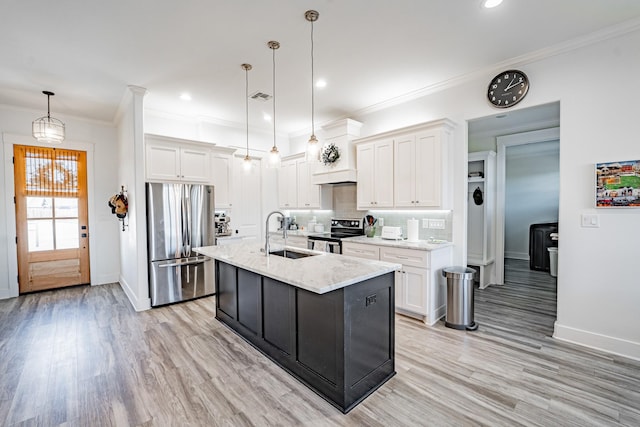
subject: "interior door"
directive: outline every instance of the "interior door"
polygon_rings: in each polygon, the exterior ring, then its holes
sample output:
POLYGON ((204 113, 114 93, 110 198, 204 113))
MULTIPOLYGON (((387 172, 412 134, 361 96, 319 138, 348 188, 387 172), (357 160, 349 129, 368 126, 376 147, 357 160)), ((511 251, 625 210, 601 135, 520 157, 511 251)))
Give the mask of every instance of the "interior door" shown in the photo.
POLYGON ((15 145, 14 150, 14 167, 19 289, 21 293, 90 283, 86 170, 86 152, 55 148, 15 145))

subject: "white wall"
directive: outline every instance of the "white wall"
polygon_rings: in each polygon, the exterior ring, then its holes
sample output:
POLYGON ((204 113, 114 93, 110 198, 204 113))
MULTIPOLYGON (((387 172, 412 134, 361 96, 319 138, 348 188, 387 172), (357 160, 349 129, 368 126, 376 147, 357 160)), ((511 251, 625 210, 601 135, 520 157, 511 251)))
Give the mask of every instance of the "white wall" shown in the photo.
MULTIPOLYGON (((87 151, 88 157, 89 220, 91 271, 91 285, 116 282, 118 278, 119 264, 117 248, 118 234, 118 223, 107 204, 109 197, 117 191, 116 171, 117 167, 117 153, 114 148, 116 131, 113 125, 70 117, 56 116, 66 124, 66 138, 61 147, 87 151)), ((34 119, 42 115, 42 111, 32 111, 13 108, 9 106, 0 106, 0 131, 2 135, 4 149, 0 150, 0 162, 2 169, 0 176, 2 192, 0 199, 0 298, 17 296, 17 259, 15 244, 15 214, 13 200, 13 169, 12 160, 13 144, 38 145, 31 135, 31 124, 34 119)))
MULTIPOLYGON (((526 72, 532 82, 528 97, 513 109, 517 109, 559 101, 561 105, 559 226, 562 232, 559 244, 558 298, 558 315, 554 335, 558 338, 571 341, 640 359, 640 328, 636 325, 640 293, 635 265, 640 257, 640 209, 624 209, 596 210, 593 203, 594 163, 638 158, 638 128, 640 85, 625 85, 623 97, 619 90, 600 90, 604 76, 610 75, 612 69, 622 71, 626 77, 640 75, 640 56, 636 53, 640 42, 640 31, 637 30, 599 43, 524 64, 509 64, 499 68, 517 67, 526 72), (580 216, 584 213, 597 213, 600 217, 600 228, 581 228, 580 216)), ((483 76, 409 102, 384 109, 355 115, 353 119, 363 122, 362 136, 444 117, 450 118, 458 124, 455 134, 456 181, 454 185, 453 238, 456 245, 455 262, 463 264, 466 254, 463 237, 466 233, 465 211, 467 142, 466 121, 495 114, 496 110, 489 106, 485 99, 487 83, 499 69, 491 69, 483 76)))
POLYGON ((554 222, 558 222, 559 196, 559 141, 553 141, 508 147, 506 151, 505 228, 505 258, 529 259, 529 228, 531 224, 554 222))
POLYGON ((147 271, 147 259, 146 206, 144 180, 143 119, 143 100, 146 90, 142 88, 130 86, 124 96, 121 104, 118 120, 118 152, 119 158, 118 177, 120 185, 124 185, 128 196, 128 214, 126 220, 128 224, 124 231, 120 233, 120 284, 137 311, 145 310, 150 308, 150 302, 147 271))

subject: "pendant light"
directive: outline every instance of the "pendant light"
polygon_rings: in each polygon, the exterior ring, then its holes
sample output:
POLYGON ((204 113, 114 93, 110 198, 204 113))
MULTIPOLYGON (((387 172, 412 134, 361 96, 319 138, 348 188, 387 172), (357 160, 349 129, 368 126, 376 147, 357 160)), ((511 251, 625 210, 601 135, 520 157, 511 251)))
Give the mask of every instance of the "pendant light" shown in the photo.
POLYGON ((273 71, 272 75, 273 77, 273 113, 272 117, 273 125, 273 146, 269 154, 269 159, 267 165, 268 168, 279 168, 281 163, 281 157, 278 149, 276 143, 276 70, 275 51, 280 47, 280 43, 276 41, 269 41, 267 44, 272 51, 272 55, 273 71))
POLYGON ((315 112, 314 97, 314 50, 313 27, 313 23, 319 18, 319 13, 314 10, 309 10, 305 12, 305 19, 311 23, 311 109, 312 129, 312 133, 307 145, 307 162, 314 163, 319 161, 319 142, 315 134, 315 127, 314 116, 315 112))
POLYGON ((32 131, 33 137, 37 139, 38 141, 53 144, 58 144, 62 143, 65 137, 65 126, 63 122, 50 116, 50 97, 56 95, 52 92, 46 91, 41 92, 47 96, 47 115, 37 119, 32 122, 32 131))
POLYGON ((249 154, 249 106, 248 75, 248 71, 252 69, 251 65, 246 63, 241 65, 242 69, 245 70, 245 93, 246 115, 246 154, 243 163, 243 167, 246 172, 250 171, 252 167, 252 160, 249 154))

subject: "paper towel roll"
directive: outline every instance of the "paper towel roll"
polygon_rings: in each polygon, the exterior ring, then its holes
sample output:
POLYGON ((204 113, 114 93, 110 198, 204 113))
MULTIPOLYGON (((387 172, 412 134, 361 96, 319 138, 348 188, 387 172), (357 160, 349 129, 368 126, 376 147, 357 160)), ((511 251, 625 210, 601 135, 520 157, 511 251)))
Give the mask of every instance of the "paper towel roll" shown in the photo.
POLYGON ((407 240, 411 242, 417 242, 419 233, 418 230, 419 230, 418 225, 419 227, 419 220, 414 219, 410 219, 407 223, 407 240))

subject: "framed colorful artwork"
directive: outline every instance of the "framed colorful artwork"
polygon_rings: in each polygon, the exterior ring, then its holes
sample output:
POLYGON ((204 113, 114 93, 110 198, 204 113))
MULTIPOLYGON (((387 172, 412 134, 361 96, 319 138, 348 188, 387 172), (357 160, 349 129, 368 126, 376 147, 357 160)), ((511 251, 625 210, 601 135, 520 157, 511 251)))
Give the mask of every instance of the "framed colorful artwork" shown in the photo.
POLYGON ((603 163, 597 163, 595 168, 596 182, 596 207, 608 208, 613 207, 640 207, 640 160, 631 160, 629 161, 623 161, 603 163))

